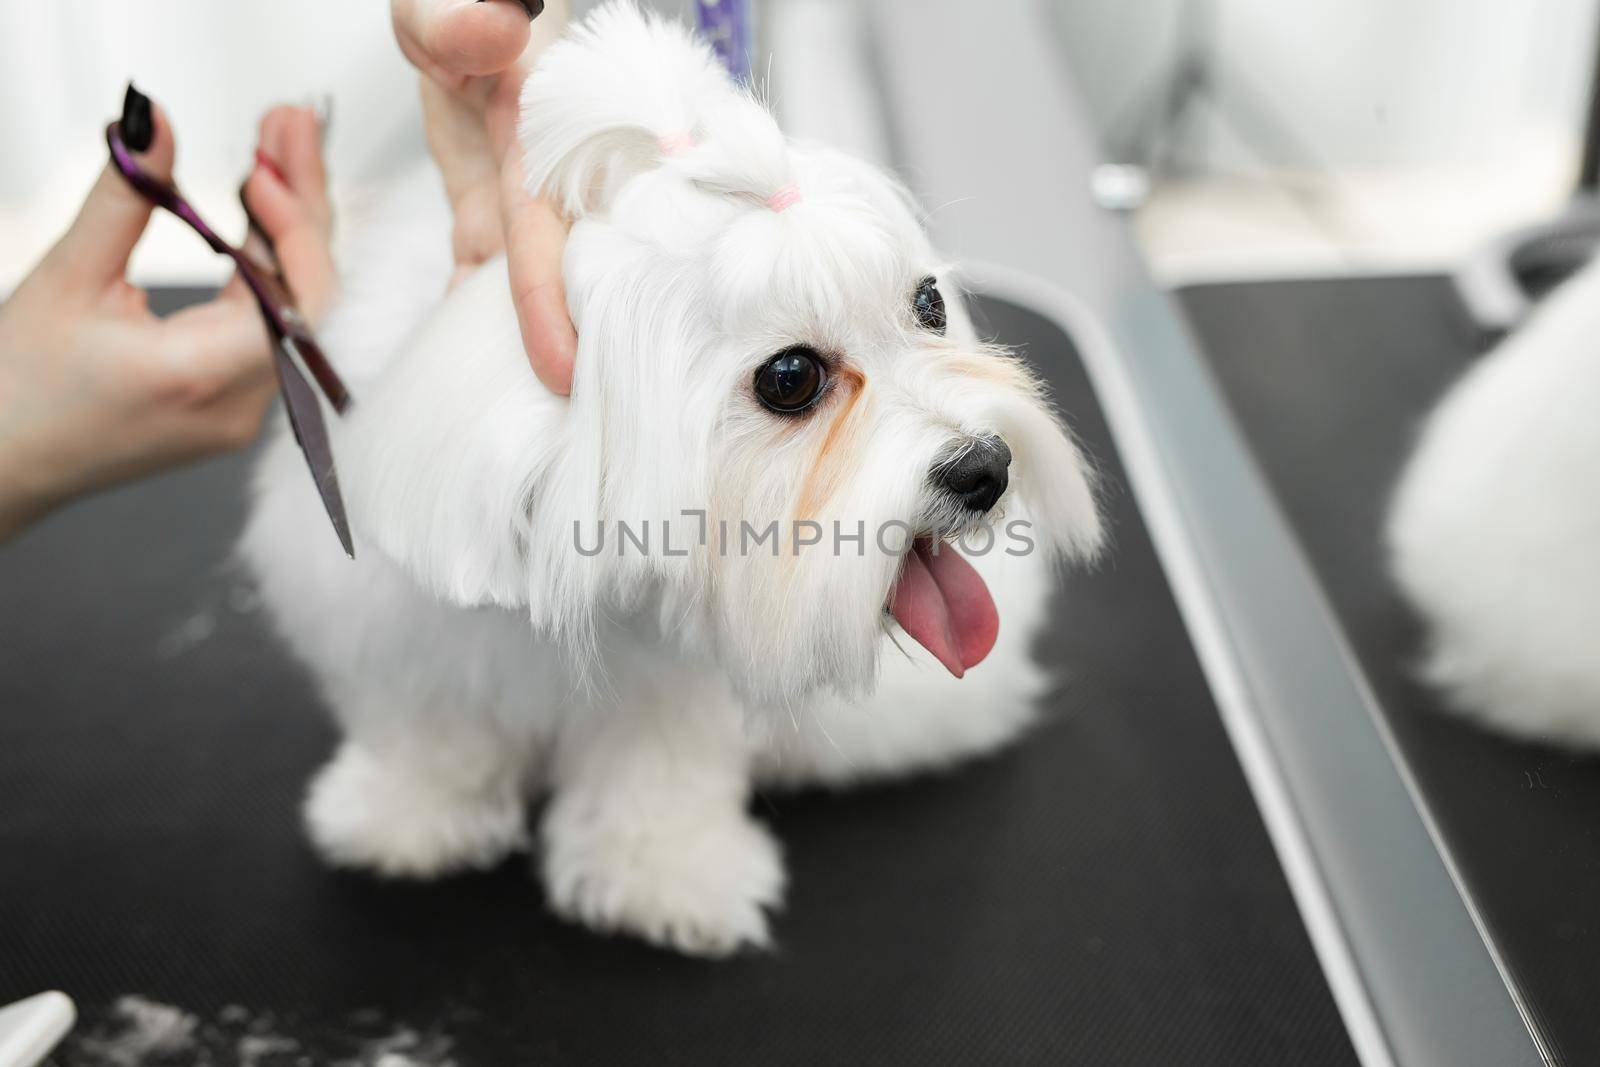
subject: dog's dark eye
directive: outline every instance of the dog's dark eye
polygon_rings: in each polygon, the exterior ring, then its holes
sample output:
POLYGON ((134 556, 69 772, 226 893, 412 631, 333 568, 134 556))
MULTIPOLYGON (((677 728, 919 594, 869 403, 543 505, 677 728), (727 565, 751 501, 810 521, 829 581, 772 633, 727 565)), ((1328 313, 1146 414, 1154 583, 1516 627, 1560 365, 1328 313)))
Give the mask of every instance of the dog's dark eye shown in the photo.
POLYGON ((810 347, 797 346, 778 353, 756 371, 753 388, 760 402, 773 412, 789 415, 800 413, 810 407, 821 394, 828 378, 826 368, 820 355, 810 347))
POLYGON ((947 317, 944 299, 937 286, 935 278, 930 276, 922 279, 913 295, 913 311, 917 322, 923 328, 941 335, 945 333, 947 325, 947 317))

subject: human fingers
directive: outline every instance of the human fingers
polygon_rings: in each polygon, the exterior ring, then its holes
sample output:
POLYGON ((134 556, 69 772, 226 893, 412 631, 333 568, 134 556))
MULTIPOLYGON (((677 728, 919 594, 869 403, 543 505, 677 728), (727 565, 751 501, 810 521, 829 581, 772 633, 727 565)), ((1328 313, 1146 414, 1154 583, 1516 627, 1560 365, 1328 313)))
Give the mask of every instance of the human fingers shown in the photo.
POLYGON ((244 186, 244 199, 253 217, 271 243, 278 262, 302 311, 315 322, 330 303, 336 286, 336 272, 331 250, 332 211, 327 197, 325 168, 321 156, 319 123, 309 108, 276 108, 263 119, 256 167, 244 186))
POLYGON ((514 154, 508 160, 501 193, 510 285, 526 352, 532 369, 545 386, 559 395, 570 394, 577 347, 577 336, 566 301, 561 267, 567 230, 553 203, 530 195, 523 186, 521 163, 514 154))
POLYGON ((448 87, 460 88, 466 79, 497 74, 514 64, 527 46, 530 20, 543 5, 532 0, 409 0, 391 0, 391 12, 397 39, 408 59, 423 72, 448 87))
MULTIPOLYGON (((74 223, 40 266, 71 288, 87 293, 97 291, 124 275, 130 255, 147 227, 153 208, 109 162, 84 202, 74 223)), ((130 84, 122 118, 124 138, 142 169, 157 179, 171 180, 176 150, 174 134, 164 113, 130 84)))

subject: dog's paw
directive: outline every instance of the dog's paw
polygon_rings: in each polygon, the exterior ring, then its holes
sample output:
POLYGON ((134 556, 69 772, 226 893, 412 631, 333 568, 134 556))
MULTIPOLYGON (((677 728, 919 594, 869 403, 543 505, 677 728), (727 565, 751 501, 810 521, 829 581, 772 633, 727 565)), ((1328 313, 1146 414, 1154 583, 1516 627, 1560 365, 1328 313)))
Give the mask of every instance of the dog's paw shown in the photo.
POLYGON ((656 945, 696 956, 723 957, 745 948, 770 948, 766 911, 781 905, 785 879, 780 849, 766 829, 742 812, 732 812, 692 824, 623 825, 574 817, 556 802, 545 825, 544 881, 553 911, 599 932, 630 932, 656 945))
POLYGON ((333 866, 366 868, 388 877, 430 878, 456 870, 492 868, 514 850, 526 847, 526 816, 522 797, 514 790, 463 791, 447 788, 405 768, 386 766, 355 744, 347 743, 313 781, 303 810, 311 839, 322 856, 333 866))

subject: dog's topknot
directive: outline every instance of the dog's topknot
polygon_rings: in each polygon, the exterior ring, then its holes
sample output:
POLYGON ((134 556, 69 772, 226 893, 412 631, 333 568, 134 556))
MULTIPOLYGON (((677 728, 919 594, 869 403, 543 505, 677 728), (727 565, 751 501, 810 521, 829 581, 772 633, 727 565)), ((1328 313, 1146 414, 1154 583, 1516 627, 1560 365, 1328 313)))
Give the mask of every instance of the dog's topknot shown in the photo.
POLYGON ((520 128, 528 189, 553 199, 569 219, 601 210, 629 179, 651 168, 669 164, 706 190, 762 203, 794 183, 787 141, 767 108, 729 78, 709 47, 679 24, 642 13, 631 0, 611 0, 546 51, 523 89, 520 128))

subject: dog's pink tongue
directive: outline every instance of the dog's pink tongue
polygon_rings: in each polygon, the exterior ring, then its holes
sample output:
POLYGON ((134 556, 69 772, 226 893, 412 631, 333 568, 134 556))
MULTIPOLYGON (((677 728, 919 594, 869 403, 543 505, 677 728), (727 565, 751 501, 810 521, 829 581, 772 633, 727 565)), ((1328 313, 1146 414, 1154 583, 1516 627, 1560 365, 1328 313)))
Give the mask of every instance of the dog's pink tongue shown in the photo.
POLYGON ((945 545, 935 554, 929 541, 920 538, 906 557, 889 608, 906 633, 934 655, 957 679, 987 656, 997 640, 999 622, 996 607, 984 581, 970 563, 952 546, 945 545))

